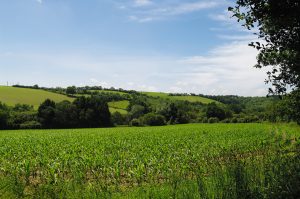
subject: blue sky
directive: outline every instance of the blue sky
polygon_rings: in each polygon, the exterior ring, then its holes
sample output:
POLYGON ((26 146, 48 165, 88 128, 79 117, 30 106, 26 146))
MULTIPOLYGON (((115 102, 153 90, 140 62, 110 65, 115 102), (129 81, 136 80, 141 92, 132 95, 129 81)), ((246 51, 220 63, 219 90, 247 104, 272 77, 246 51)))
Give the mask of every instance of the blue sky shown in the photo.
POLYGON ((247 46, 248 42, 255 39, 252 32, 246 32, 230 15, 226 9, 235 2, 228 0, 99 0, 2 0, 0 10, 0 84, 22 84, 29 85, 38 84, 42 86, 95 85, 149 91, 180 92, 188 92, 208 94, 235 94, 249 96, 264 95, 268 92, 264 83, 265 75, 264 71, 253 68, 257 51, 247 46))

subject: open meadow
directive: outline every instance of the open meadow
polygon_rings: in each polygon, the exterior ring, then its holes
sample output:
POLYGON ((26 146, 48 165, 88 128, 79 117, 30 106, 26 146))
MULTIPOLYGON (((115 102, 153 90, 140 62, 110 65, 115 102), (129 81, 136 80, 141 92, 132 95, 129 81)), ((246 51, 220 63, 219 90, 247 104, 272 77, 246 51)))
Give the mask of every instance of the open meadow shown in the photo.
POLYGON ((142 198, 281 198, 294 197, 299 194, 300 170, 299 142, 300 130, 297 126, 285 124, 280 125, 262 124, 190 124, 159 127, 130 128, 126 127, 99 129, 41 130, 0 131, 0 198, 79 198, 142 198))

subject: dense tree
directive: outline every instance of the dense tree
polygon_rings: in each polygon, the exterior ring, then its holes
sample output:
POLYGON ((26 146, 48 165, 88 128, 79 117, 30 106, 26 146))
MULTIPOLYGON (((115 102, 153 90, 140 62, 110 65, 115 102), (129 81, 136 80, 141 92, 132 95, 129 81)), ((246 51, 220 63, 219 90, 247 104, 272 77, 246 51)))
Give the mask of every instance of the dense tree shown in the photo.
POLYGON ((149 113, 145 115, 141 118, 143 124, 145 125, 152 126, 161 126, 166 125, 165 117, 159 114, 151 113, 149 113))
POLYGON ((111 116, 108 107, 107 102, 96 96, 88 98, 82 97, 75 100, 73 103, 66 101, 61 102, 56 104, 56 103, 50 100, 47 100, 40 105, 38 112, 38 118, 43 128, 86 128, 107 127, 112 126, 111 120, 111 116))
POLYGON ((66 94, 71 95, 73 95, 77 93, 76 87, 74 86, 69 86, 71 87, 67 87, 66 92, 66 94))
POLYGON ((38 113, 38 117, 39 121, 45 129, 46 128, 54 128, 55 126, 54 120, 55 118, 55 110, 56 106, 55 102, 49 99, 47 99, 39 106, 38 113))
MULTIPOLYGON (((299 0, 237 0, 235 8, 230 7, 229 10, 233 12, 235 17, 237 17, 238 21, 243 21, 246 28, 250 29, 258 27, 258 37, 265 42, 253 42, 249 44, 259 50, 259 54, 257 58, 258 64, 255 66, 259 68, 267 66, 272 66, 272 70, 268 72, 268 77, 267 82, 271 82, 275 88, 275 92, 280 93, 286 93, 286 86, 297 88, 300 86, 300 5, 299 0)), ((270 89, 271 93, 274 90, 270 89)))
POLYGON ((3 110, 0 109, 0 129, 6 129, 8 126, 9 113, 7 111, 3 110))
POLYGON ((111 120, 111 116, 109 110, 107 102, 99 97, 95 96, 94 97, 88 98, 82 97, 78 98, 74 101, 74 105, 76 105, 78 113, 79 119, 79 126, 82 127, 107 127, 112 126, 111 120))
POLYGON ((133 119, 138 118, 145 114, 145 107, 141 105, 133 105, 131 108, 130 112, 129 113, 129 114, 132 120, 133 119))
POLYGON ((118 112, 116 112, 111 115, 112 121, 113 124, 118 125, 125 125, 127 123, 126 116, 127 115, 122 115, 121 113, 117 111, 118 112))
POLYGON ((143 112, 144 114, 148 113, 152 111, 150 103, 148 101, 149 98, 145 96, 134 94, 133 93, 132 98, 129 102, 129 106, 127 108, 128 111, 131 111, 133 106, 138 105, 144 107, 144 111, 143 112))
POLYGON ((291 116, 300 126, 300 90, 299 90, 292 92, 288 97, 289 106, 291 111, 291 116))
POLYGON ((63 101, 61 102, 56 104, 55 115, 55 124, 56 128, 72 128, 78 127, 78 117, 77 108, 75 105, 68 101, 63 101))
POLYGON ((182 124, 189 123, 189 122, 191 118, 191 113, 193 112, 192 107, 193 107, 192 104, 189 103, 185 101, 175 101, 177 102, 172 102, 168 104, 162 109, 158 111, 158 113, 164 116, 169 124, 182 124))
POLYGON ((30 124, 32 128, 40 128, 41 125, 40 124, 37 120, 37 115, 35 111, 11 111, 11 116, 9 119, 9 124, 10 128, 16 129, 23 128, 23 127, 30 128, 30 124))
POLYGON ((207 107, 206 114, 207 118, 219 118, 217 119, 222 120, 226 118, 226 114, 225 110, 217 105, 215 104, 217 103, 210 103, 207 107))

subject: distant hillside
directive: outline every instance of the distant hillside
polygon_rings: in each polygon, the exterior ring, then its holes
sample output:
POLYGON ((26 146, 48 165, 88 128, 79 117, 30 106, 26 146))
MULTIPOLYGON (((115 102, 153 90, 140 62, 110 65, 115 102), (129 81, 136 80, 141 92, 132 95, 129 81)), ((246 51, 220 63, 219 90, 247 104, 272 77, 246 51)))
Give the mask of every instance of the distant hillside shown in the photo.
POLYGON ((22 88, 10 87, 0 86, 0 101, 8 105, 12 106, 19 103, 22 104, 26 104, 33 105, 35 109, 36 108, 46 99, 50 99, 56 102, 59 102, 65 100, 72 101, 75 99, 66 96, 66 95, 59 94, 42 90, 40 89, 34 89, 22 88))
POLYGON ((110 102, 108 103, 109 109, 111 113, 118 112, 122 114, 127 114, 127 110, 126 110, 129 105, 129 101, 127 100, 122 100, 124 101, 120 101, 110 102))
POLYGON ((159 97, 164 99, 177 100, 193 102, 200 102, 204 104, 208 104, 213 102, 218 103, 220 103, 212 99, 204 98, 206 97, 194 96, 189 95, 185 96, 171 96, 167 93, 155 92, 142 92, 142 93, 152 97, 159 97))

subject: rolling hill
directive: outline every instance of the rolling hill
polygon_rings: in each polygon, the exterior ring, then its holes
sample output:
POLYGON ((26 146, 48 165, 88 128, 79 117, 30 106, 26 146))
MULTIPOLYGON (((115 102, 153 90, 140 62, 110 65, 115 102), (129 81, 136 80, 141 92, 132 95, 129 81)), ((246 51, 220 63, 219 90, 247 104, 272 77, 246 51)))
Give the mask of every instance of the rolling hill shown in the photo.
MULTIPOLYGON (((16 104, 26 104, 33 105, 36 110, 40 104, 46 99, 50 99, 56 102, 59 102, 65 100, 72 101, 75 99, 64 95, 39 89, 22 88, 12 87, 0 86, 0 101, 8 105, 12 106, 16 104)), ((200 102, 204 104, 208 104, 213 102, 220 103, 214 100, 198 96, 171 96, 167 93, 155 92, 140 92, 143 94, 150 97, 149 99, 152 104, 157 104, 161 103, 161 100, 172 100, 176 101, 177 100, 193 102, 200 102)), ((127 112, 126 108, 130 105, 128 100, 124 100, 122 101, 117 101, 108 103, 111 114, 118 111, 122 114, 126 114, 127 112)), ((97 91, 104 93, 110 93, 123 95, 128 94, 124 92, 114 91, 108 91, 97 91)), ((81 94, 77 96, 82 96, 81 94)), ((84 96, 89 96, 88 94, 84 96)))
POLYGON ((147 95, 151 97, 155 97, 160 98, 172 100, 179 100, 193 102, 200 102, 204 104, 208 104, 213 102, 218 103, 220 103, 216 101, 211 99, 210 99, 198 96, 189 96, 191 95, 185 96, 171 96, 167 93, 155 92, 142 92, 142 93, 147 95))
POLYGON ((108 103, 109 109, 111 113, 118 112, 122 114, 127 114, 127 110, 126 110, 129 104, 129 101, 125 100, 121 101, 110 102, 108 103))
POLYGON ((10 87, 0 86, 0 101, 10 106, 12 106, 16 104, 26 104, 33 105, 35 109, 36 108, 46 99, 50 99, 56 102, 59 102, 65 100, 72 101, 75 99, 63 95, 38 89, 32 89, 22 88, 10 87))

